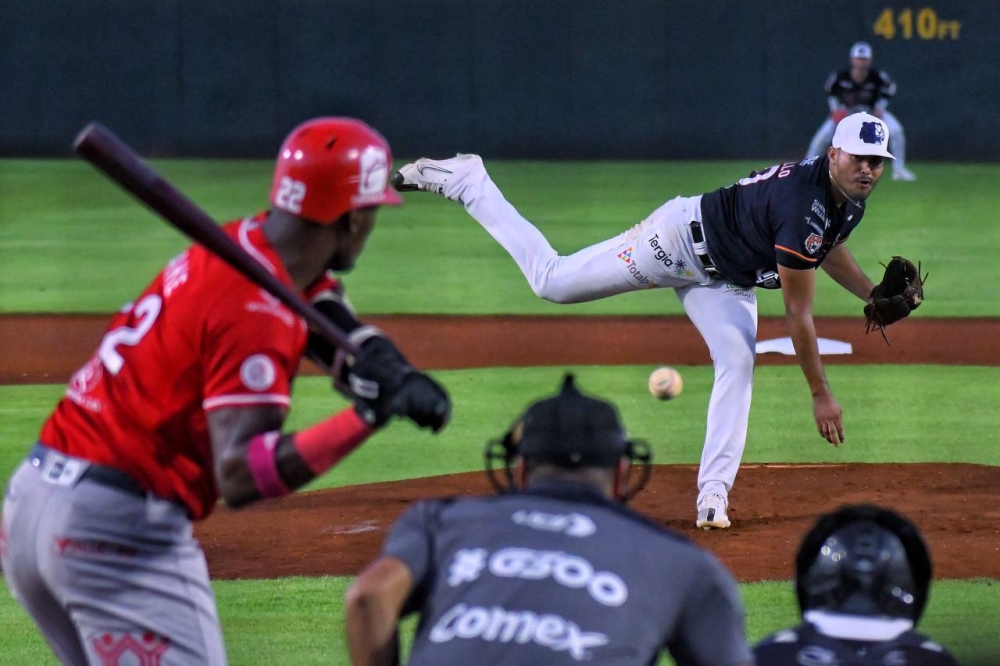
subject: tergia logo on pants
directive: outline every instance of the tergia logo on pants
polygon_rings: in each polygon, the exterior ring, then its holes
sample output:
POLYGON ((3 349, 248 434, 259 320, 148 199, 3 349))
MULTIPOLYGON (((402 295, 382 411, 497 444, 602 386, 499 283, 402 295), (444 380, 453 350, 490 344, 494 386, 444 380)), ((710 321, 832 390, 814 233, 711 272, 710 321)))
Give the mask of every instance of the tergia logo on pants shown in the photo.
POLYGON ((661 262, 667 268, 673 266, 674 262, 671 255, 663 249, 659 242, 658 234, 654 234, 648 241, 649 245, 653 252, 653 257, 661 262))

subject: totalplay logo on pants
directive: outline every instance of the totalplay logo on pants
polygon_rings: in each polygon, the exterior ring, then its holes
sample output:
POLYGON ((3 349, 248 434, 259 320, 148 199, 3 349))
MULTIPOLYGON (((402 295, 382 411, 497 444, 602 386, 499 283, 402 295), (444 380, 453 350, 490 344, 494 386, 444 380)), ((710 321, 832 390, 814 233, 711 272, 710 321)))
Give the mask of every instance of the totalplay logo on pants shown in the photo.
POLYGON ((632 257, 634 247, 630 246, 628 248, 617 254, 617 257, 623 261, 627 266, 627 271, 629 275, 638 285, 650 288, 654 288, 658 286, 656 282, 652 281, 638 270, 632 257))

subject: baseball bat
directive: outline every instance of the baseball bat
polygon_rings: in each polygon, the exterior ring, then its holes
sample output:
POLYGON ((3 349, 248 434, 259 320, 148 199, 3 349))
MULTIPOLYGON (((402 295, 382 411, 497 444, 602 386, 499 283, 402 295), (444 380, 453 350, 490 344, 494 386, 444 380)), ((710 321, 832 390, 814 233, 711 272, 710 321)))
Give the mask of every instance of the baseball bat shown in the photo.
POLYGON ((150 167, 123 141, 100 123, 94 122, 84 128, 74 140, 74 150, 82 157, 188 237, 203 246, 250 280, 263 288, 308 322, 312 329, 332 344, 353 355, 357 354, 357 347, 348 341, 346 334, 297 293, 277 279, 227 235, 222 230, 211 217, 150 167))

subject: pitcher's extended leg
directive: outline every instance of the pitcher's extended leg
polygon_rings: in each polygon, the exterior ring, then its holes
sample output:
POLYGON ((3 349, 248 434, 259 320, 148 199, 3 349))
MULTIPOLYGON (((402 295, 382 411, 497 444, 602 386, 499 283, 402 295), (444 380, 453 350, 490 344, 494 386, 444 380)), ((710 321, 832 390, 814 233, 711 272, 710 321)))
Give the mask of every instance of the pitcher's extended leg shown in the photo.
POLYGON ((625 279, 616 263, 617 250, 630 239, 628 231, 567 256, 560 256, 540 231, 520 214, 504 197, 488 176, 481 184, 467 192, 463 198, 466 210, 512 257, 524 275, 535 294, 544 299, 560 303, 575 303, 599 299, 639 288, 625 279))
POLYGON ((720 495, 728 502, 728 495, 737 474, 745 445, 752 393, 757 319, 755 292, 751 289, 743 289, 718 280, 706 286, 692 286, 676 290, 686 312, 708 345, 714 363, 715 377, 708 409, 706 435, 698 476, 699 504, 712 494, 720 495))
MULTIPOLYGON (((464 205, 466 210, 512 257, 537 296, 558 303, 580 303, 645 288, 686 284, 700 275, 662 275, 667 268, 653 257, 654 251, 637 240, 641 234, 653 231, 655 225, 681 223, 686 210, 683 202, 665 205, 655 211, 646 220, 627 231, 568 256, 559 256, 542 233, 507 201, 487 173, 478 155, 461 155, 447 160, 421 159, 401 167, 393 182, 400 191, 418 190, 436 193, 464 205)), ((691 247, 681 247, 683 238, 675 229, 665 229, 657 241, 665 252, 673 251, 686 257, 691 247)))

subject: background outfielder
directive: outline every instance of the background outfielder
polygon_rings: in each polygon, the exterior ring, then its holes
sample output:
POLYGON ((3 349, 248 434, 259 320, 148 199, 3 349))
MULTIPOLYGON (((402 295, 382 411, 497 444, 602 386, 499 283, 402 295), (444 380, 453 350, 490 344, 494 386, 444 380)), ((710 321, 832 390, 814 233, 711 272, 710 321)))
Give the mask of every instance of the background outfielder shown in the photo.
POLYGON ((817 131, 810 144, 806 158, 823 154, 832 140, 836 126, 847 115, 861 111, 875 115, 884 121, 892 138, 890 147, 895 158, 892 167, 893 180, 913 181, 917 177, 905 166, 906 142, 904 129, 896 117, 887 108, 898 87, 886 71, 871 68, 872 48, 867 42, 857 42, 850 48, 850 66, 831 73, 825 84, 830 114, 817 131))
POLYGON ((490 179, 479 156, 465 155, 442 161, 423 159, 403 167, 393 180, 398 189, 432 191, 458 202, 510 253, 538 297, 562 304, 599 299, 623 292, 659 287, 674 288, 687 314, 708 345, 716 370, 698 479, 697 526, 706 529, 729 527, 728 499, 745 446, 752 389, 757 324, 756 287, 783 289, 790 332, 813 398, 814 416, 819 433, 835 446, 844 438, 842 413, 823 372, 811 313, 816 269, 821 265, 843 287, 867 303, 874 286, 843 244, 865 214, 865 201, 881 177, 889 134, 883 121, 868 114, 855 114, 840 123, 831 148, 824 156, 772 166, 703 196, 674 198, 628 231, 568 256, 559 256, 539 230, 519 214, 490 179))

